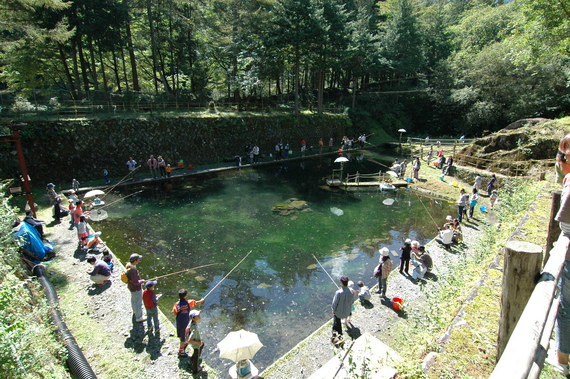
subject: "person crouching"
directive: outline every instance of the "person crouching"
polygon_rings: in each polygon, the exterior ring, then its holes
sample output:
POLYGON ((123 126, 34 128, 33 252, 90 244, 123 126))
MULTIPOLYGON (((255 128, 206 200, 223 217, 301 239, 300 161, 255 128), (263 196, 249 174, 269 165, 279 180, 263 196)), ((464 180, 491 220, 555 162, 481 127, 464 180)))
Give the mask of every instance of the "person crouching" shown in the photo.
POLYGON ((87 259, 87 262, 94 266, 92 271, 87 273, 90 275, 90 279, 98 286, 102 286, 107 283, 108 283, 111 277, 111 271, 107 263, 101 260, 98 260, 92 256, 87 259))

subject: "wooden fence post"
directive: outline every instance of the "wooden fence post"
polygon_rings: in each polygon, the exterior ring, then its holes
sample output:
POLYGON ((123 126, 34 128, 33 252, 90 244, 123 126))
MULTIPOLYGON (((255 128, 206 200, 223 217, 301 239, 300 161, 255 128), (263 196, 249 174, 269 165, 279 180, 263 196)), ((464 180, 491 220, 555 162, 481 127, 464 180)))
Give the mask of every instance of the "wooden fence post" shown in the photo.
POLYGON ((545 265, 550 256, 550 251, 553 247, 554 243, 560 234, 561 232, 558 221, 555 221, 555 217, 560 207, 561 195, 561 191, 551 191, 552 197, 552 202, 551 209, 546 242, 545 251, 544 263, 545 265))
POLYGON ((499 325, 497 348, 497 361, 499 360, 516 325, 529 299, 536 284, 536 280, 541 272, 542 262, 542 248, 538 245, 527 242, 519 241, 508 241, 504 249, 504 268, 503 275, 501 307, 501 315, 499 325))

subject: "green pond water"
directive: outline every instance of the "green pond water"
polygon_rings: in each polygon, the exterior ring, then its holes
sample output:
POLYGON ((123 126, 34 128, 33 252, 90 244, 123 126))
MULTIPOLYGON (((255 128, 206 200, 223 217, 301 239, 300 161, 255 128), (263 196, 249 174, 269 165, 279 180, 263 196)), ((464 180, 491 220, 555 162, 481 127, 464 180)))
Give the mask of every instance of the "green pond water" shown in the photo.
MULTIPOLYGON (((435 236, 435 226, 426 212, 426 206, 434 219, 444 221, 446 214, 454 214, 454 206, 448 203, 423 198, 423 206, 416 194, 402 189, 391 193, 372 192, 362 193, 331 192, 320 188, 332 169, 332 160, 323 158, 253 169, 244 169, 215 177, 159 184, 108 208, 109 219, 98 223, 92 222, 93 228, 103 231, 103 236, 122 263, 134 252, 144 256, 138 268, 145 279, 184 269, 212 263, 216 265, 159 279, 156 292, 164 295, 158 303, 162 311, 174 320, 171 310, 180 288, 188 288, 189 298, 200 299, 251 250, 251 254, 206 300, 202 315, 201 332, 206 345, 204 360, 223 373, 233 362, 219 358, 215 346, 228 332, 242 328, 257 333, 264 346, 252 360, 262 370, 331 318, 330 304, 336 287, 314 259, 314 254, 335 280, 344 273, 355 282, 362 280, 370 287, 377 282, 371 275, 378 260, 378 246, 385 246, 397 251, 406 237, 426 243, 435 236), (284 216, 272 212, 272 206, 291 198, 307 201, 310 208, 284 216), (390 207, 382 203, 387 197, 396 200, 390 207), (344 211, 342 217, 333 213, 331 207, 344 211)), ((345 167, 350 172, 377 172, 379 167, 361 155, 352 157, 345 167)))

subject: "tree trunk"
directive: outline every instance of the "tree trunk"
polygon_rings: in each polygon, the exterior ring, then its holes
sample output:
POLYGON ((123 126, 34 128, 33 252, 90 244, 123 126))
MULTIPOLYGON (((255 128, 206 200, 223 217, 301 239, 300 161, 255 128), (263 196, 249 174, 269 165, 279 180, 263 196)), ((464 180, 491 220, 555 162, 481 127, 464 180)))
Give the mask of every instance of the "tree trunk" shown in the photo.
MULTIPOLYGON (((126 66, 126 61, 123 48, 121 47, 120 51, 121 53, 121 58, 123 74, 125 81, 125 87, 127 92, 131 91, 130 90, 128 76, 126 66)), ((135 75, 133 72, 133 85, 136 83, 138 84, 138 77, 136 82, 135 83, 134 77, 135 79, 135 75)), ((137 91, 135 86, 134 90, 137 91)), ((135 67, 136 69, 136 65, 135 63, 135 67)))
POLYGON ((356 94, 358 86, 358 76, 356 75, 354 75, 353 80, 352 99, 352 108, 355 108, 356 104, 356 94))
POLYGON ((157 69, 157 65, 158 67, 157 61, 156 42, 154 25, 152 11, 152 0, 147 0, 146 2, 149 27, 151 40, 151 48, 152 66, 152 70, 153 82, 155 90, 155 94, 158 94, 158 86, 157 69))
POLYGON ((120 80, 119 69, 116 54, 114 49, 111 50, 113 62, 113 71, 115 75, 115 79, 117 83, 117 86, 118 92, 122 92, 120 80))
POLYGON ((64 52, 62 44, 58 44, 59 55, 64 72, 70 88, 71 95, 73 99, 77 99, 77 95, 75 85, 67 63, 67 59, 64 52))
POLYGON ((90 66, 91 76, 93 83, 95 91, 99 91, 99 86, 97 72, 96 68, 95 53, 94 48, 93 41, 91 36, 88 36, 88 40, 89 52, 91 64, 90 66))
POLYGON ((77 46, 79 55, 79 59, 81 68, 81 73, 83 81, 84 87, 85 92, 88 97, 90 96, 90 88, 87 70, 87 64, 84 57, 81 40, 81 37, 77 37, 77 46))
POLYGON ((101 69, 101 73, 103 80, 103 91, 105 92, 105 96, 107 99, 108 92, 108 88, 109 88, 106 74, 105 70, 105 66, 103 58, 103 56, 100 45, 98 45, 98 52, 101 69))
POLYGON ((300 83, 300 54, 299 47, 295 45, 294 52, 294 77, 295 82, 294 87, 295 111, 297 113, 301 112, 300 111, 299 89, 300 83))
POLYGON ((280 96, 282 95, 281 82, 281 78, 279 75, 276 80, 276 94, 280 96))
POLYGON ((318 100, 317 110, 319 114, 323 113, 323 108, 324 88, 324 70, 320 69, 318 73, 318 95, 317 102, 318 100))
POLYGON ((78 63, 77 52, 77 48, 75 38, 72 38, 72 53, 73 71, 74 75, 75 87, 78 92, 78 96, 83 97, 81 92, 80 77, 78 63))
POLYGON ((133 90, 138 92, 140 89, 136 60, 132 39, 131 31, 130 26, 130 10, 129 1, 125 0, 124 3, 129 11, 129 16, 127 16, 127 21, 125 27, 126 34, 127 40, 127 45, 131 66, 133 85, 133 90))

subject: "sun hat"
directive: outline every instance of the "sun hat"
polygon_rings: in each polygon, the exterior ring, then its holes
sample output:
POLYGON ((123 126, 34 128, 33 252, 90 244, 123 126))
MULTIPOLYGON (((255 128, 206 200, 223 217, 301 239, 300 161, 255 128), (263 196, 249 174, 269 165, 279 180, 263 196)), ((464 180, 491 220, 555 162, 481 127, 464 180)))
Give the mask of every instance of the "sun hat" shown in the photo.
POLYGON ((48 189, 50 187, 55 187, 55 184, 51 183, 48 183, 47 185, 48 189))
POLYGON ((200 311, 196 310, 191 310, 189 313, 189 317, 192 318, 194 318, 200 316, 200 311))
POLYGON ((382 256, 389 256, 389 249, 386 247, 382 247, 384 248, 380 249, 380 252, 382 256))
POLYGON ((446 218, 447 221, 449 221, 453 219, 451 215, 448 215, 446 218))
POLYGON ((131 254, 129 260, 129 262, 133 263, 134 262, 137 260, 142 259, 142 256, 138 254, 131 254))
POLYGON ((405 241, 406 244, 411 244, 412 240, 411 242, 411 239, 407 238, 405 241))
POLYGON ((102 232, 100 231, 98 231, 94 233, 94 237, 98 237, 101 236, 102 232))

